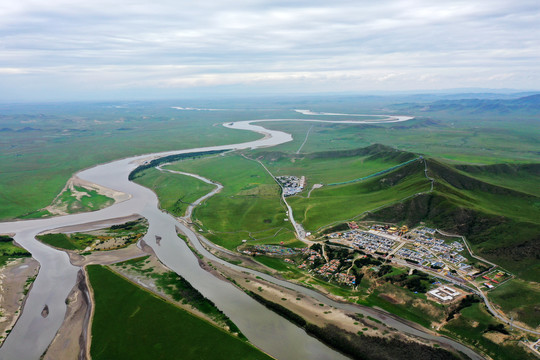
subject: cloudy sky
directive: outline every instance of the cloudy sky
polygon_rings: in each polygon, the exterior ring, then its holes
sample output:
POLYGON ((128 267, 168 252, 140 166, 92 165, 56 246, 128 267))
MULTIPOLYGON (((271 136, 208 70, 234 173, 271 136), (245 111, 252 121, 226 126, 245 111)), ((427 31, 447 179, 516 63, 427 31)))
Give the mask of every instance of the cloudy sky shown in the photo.
POLYGON ((114 0, 2 0, 0 4, 0 101, 148 98, 171 97, 189 94, 195 95, 273 93, 398 91, 479 87, 486 88, 540 89, 540 3, 536 0, 460 0, 444 1, 422 0, 393 1, 247 0, 114 0))

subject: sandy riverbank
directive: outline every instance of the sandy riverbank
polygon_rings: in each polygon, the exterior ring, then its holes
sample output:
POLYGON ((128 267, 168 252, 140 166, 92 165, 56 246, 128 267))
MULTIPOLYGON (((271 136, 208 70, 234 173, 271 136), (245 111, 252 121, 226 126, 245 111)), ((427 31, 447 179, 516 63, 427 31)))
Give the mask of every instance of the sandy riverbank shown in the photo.
POLYGON ((1 336, 0 340, 0 344, 2 344, 7 335, 7 331, 10 331, 16 322, 22 310, 24 303, 26 292, 31 285, 27 285, 27 280, 32 277, 37 275, 39 268, 39 264, 34 258, 21 258, 8 262, 5 266, 0 269, 0 332, 1 336))
MULTIPOLYGON (((251 291, 265 298, 265 299, 283 306, 299 315, 308 322, 321 327, 328 325, 333 325, 354 334, 360 332, 364 335, 383 337, 391 337, 406 341, 411 341, 432 346, 437 345, 453 352, 451 347, 436 341, 430 341, 405 334, 385 325, 353 312, 340 309, 321 303, 317 300, 293 290, 274 284, 254 275, 241 271, 237 271, 213 261, 212 266, 207 265, 208 259, 204 258, 201 262, 202 268, 216 275, 234 282, 243 289, 251 291)), ((233 256, 222 252, 219 257, 228 258, 234 261, 243 260, 243 267, 254 263, 258 265, 252 267, 260 271, 273 274, 276 278, 281 278, 278 272, 259 263, 250 258, 240 254, 233 256)), ((318 292, 335 301, 346 302, 343 298, 336 296, 321 288, 315 288, 318 292)), ((217 253, 216 249, 211 249, 211 253, 217 253)), ((420 326, 411 323, 411 325, 421 329, 420 326)))
MULTIPOLYGON (((82 268, 78 274, 76 284, 66 299, 67 305, 67 311, 63 323, 51 344, 45 353, 43 359, 49 360, 62 359, 89 359, 91 328, 91 320, 93 308, 92 303, 93 303, 91 289, 88 282, 86 273, 82 268)), ((66 251, 68 254, 73 265, 80 266, 85 266, 91 264, 107 265, 147 255, 153 255, 153 251, 142 239, 139 244, 141 248, 134 244, 122 249, 115 250, 104 252, 95 252, 86 256, 82 256, 72 251, 66 251)))
POLYGON ((44 208, 45 210, 54 215, 67 215, 68 213, 66 205, 58 200, 65 191, 70 190, 71 194, 80 200, 82 196, 86 196, 86 193, 80 192, 75 187, 81 187, 90 191, 95 191, 99 194, 113 199, 114 203, 125 201, 131 198, 131 195, 122 192, 107 188, 103 186, 81 179, 75 175, 69 179, 64 187, 50 205, 44 208))
POLYGON ((78 359, 80 360, 89 359, 88 344, 88 340, 89 322, 92 308, 91 303, 91 299, 87 283, 85 272, 81 269, 78 274, 76 284, 66 299, 67 305, 67 309, 64 321, 51 344, 46 351, 43 357, 44 360, 69 359, 78 359))

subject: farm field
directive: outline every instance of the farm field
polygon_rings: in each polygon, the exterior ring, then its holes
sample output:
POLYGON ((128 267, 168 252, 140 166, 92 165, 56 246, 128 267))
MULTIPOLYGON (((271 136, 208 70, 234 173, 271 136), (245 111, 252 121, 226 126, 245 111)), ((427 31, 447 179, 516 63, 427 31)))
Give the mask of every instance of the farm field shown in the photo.
POLYGON ((170 359, 182 354, 182 359, 272 359, 247 343, 221 330, 175 306, 130 283, 106 268, 92 264, 88 269, 90 281, 94 290, 95 310, 92 326, 92 341, 91 354, 93 359, 132 359, 137 358, 170 359))

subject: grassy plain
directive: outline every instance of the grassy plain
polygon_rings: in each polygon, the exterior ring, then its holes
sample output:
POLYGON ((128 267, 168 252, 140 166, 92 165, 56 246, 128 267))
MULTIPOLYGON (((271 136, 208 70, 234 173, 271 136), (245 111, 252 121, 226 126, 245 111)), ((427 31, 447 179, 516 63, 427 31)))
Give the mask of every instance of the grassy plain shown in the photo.
POLYGON ((0 158, 0 201, 3 205, 0 209, 0 219, 10 219, 25 215, 47 206, 59 193, 73 173, 90 166, 128 156, 153 152, 241 142, 257 139, 260 135, 245 131, 233 131, 225 128, 220 124, 232 120, 257 117, 256 113, 231 111, 213 112, 181 111, 169 108, 174 104, 162 103, 131 103, 120 105, 124 108, 113 108, 118 104, 64 104, 27 106, 21 107, 13 106, 0 108, 0 158))
POLYGON ((268 173, 257 162, 244 158, 238 154, 228 154, 221 156, 182 161, 171 165, 166 168, 198 174, 220 183, 224 186, 223 190, 194 209, 193 220, 199 220, 206 231, 205 235, 214 242, 227 248, 234 249, 245 239, 254 244, 259 243, 278 243, 282 241, 289 243, 295 239, 292 227, 286 220, 285 208, 280 199, 279 187, 268 173))
POLYGON ((393 149, 375 145, 371 147, 352 150, 348 151, 320 152, 305 154, 289 154, 280 152, 264 151, 259 151, 251 156, 262 160, 275 176, 286 175, 306 176, 308 183, 308 188, 317 183, 326 184, 348 181, 373 174, 399 164, 415 156, 412 154, 394 154, 393 149))
POLYGON ((174 272, 169 270, 163 271, 163 268, 156 270, 148 255, 140 258, 130 260, 114 264, 114 268, 118 270, 120 268, 124 271, 134 272, 144 277, 153 279, 153 282, 159 291, 170 296, 171 299, 177 302, 188 305, 206 315, 216 324, 224 328, 241 339, 246 340, 245 336, 241 333, 237 326, 210 300, 205 297, 186 280, 182 277, 174 272))
POLYGON ((189 204, 213 190, 214 186, 192 177, 184 175, 160 171, 154 168, 150 168, 143 171, 134 181, 144 186, 153 190, 157 195, 160 201, 160 207, 165 210, 176 216, 183 216, 189 204))
MULTIPOLYGON (((272 148, 276 151, 296 152, 305 139, 307 131, 311 128, 308 140, 302 149, 303 153, 307 153, 325 150, 338 150, 362 147, 377 143, 395 147, 401 150, 435 156, 458 163, 491 164, 516 161, 521 162, 538 161, 539 144, 536 140, 540 135, 540 125, 532 119, 516 119, 509 115, 502 119, 484 118, 480 115, 469 115, 453 116, 445 114, 431 117, 430 114, 423 114, 414 120, 406 122, 381 125, 353 124, 337 124, 286 122, 264 123, 267 127, 288 132, 293 135, 294 141, 272 148)), ((331 117, 336 121, 340 117, 331 117)))
POLYGON ((91 354, 93 359, 172 359, 176 358, 189 359, 270 359, 269 357, 247 343, 172 305, 125 280, 104 267, 93 265, 88 267, 89 277, 94 291, 95 311, 92 326, 92 337, 91 354))

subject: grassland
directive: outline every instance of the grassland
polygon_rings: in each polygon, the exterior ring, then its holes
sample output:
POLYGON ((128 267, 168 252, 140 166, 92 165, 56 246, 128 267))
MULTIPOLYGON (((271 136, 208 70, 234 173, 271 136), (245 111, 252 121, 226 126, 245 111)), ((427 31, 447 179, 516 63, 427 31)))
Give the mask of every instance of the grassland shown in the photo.
POLYGON ((213 190, 214 186, 192 177, 183 175, 160 171, 154 168, 144 170, 144 171, 137 176, 135 182, 151 189, 156 193, 160 201, 160 207, 165 210, 176 216, 183 216, 189 204, 213 190))
POLYGON ((406 166, 406 169, 401 169, 388 175, 384 175, 358 183, 325 187, 313 191, 310 198, 293 197, 288 201, 294 210, 296 220, 301 222, 307 230, 314 232, 325 226, 337 222, 342 222, 356 217, 365 212, 370 211, 382 206, 391 204, 418 193, 429 191, 430 183, 422 173, 422 164, 418 162, 406 166), (409 172, 409 176, 395 177, 395 174, 403 174, 409 172))
POLYGON ((318 152, 306 154, 291 154, 274 151, 257 151, 251 156, 262 160, 275 176, 286 175, 305 175, 309 185, 318 183, 327 184, 346 181, 370 175, 399 164, 416 156, 410 153, 400 152, 392 148, 375 144, 368 147, 349 150, 318 152))
MULTIPOLYGON (((487 116, 480 114, 468 115, 412 113, 418 117, 409 122, 380 125, 366 124, 357 125, 290 122, 264 123, 269 128, 287 131, 293 135, 295 141, 273 148, 273 150, 292 153, 296 152, 305 139, 307 131, 311 128, 310 135, 301 152, 310 153, 325 150, 339 150, 363 147, 376 143, 397 147, 401 150, 434 156, 458 163, 481 164, 491 164, 515 162, 537 162, 540 148, 537 139, 540 135, 540 125, 534 120, 537 116, 517 117, 512 114, 496 115, 492 113, 487 116)), ((330 119, 337 120, 338 116, 330 119)))
POLYGON ((489 292, 489 298, 496 304, 500 306, 503 311, 511 317, 526 324, 532 328, 537 328, 540 324, 540 287, 538 283, 533 283, 527 282, 517 279, 513 279, 489 292))
POLYGON ((270 358, 245 342, 170 304, 125 280, 104 267, 93 265, 88 267, 89 277, 94 291, 95 311, 92 326, 92 338, 91 355, 93 359, 172 359, 176 358, 189 359, 270 359, 270 358))
POLYGON ((47 105, 1 108, 0 127, 3 131, 0 137, 0 166, 3 170, 0 174, 0 219, 11 219, 29 214, 50 204, 59 193, 73 173, 90 166, 128 156, 153 152, 256 140, 260 135, 245 131, 232 131, 218 125, 231 120, 257 116, 251 112, 240 114, 234 111, 217 113, 183 112, 171 108, 169 103, 132 103, 118 109, 104 104, 79 104, 47 105))
POLYGON ((64 189, 56 198, 48 208, 38 210, 19 216, 20 219, 30 219, 46 217, 56 214, 68 214, 93 211, 101 209, 111 205, 114 203, 114 199, 108 197, 99 193, 95 190, 85 188, 78 186, 72 186, 74 187, 64 189))
MULTIPOLYGON (((74 172, 89 166, 130 155, 207 145, 233 143, 255 139, 260 135, 242 131, 234 131, 213 125, 236 120, 274 118, 313 118, 289 110, 296 107, 307 107, 323 111, 332 109, 337 112, 371 112, 374 106, 378 109, 398 99, 362 99, 360 106, 357 100, 332 98, 312 100, 298 99, 299 103, 275 101, 245 101, 205 104, 213 108, 221 106, 232 110, 211 112, 195 111, 181 111, 170 108, 178 102, 106 104, 49 104, 17 106, 3 106, 0 110, 0 128, 6 136, 0 136, 0 165, 4 170, 0 175, 0 200, 4 205, 0 211, 0 219, 8 219, 29 214, 50 204, 74 172), (264 111, 252 110, 256 108, 269 109, 264 111)), ((380 143, 417 153, 422 153, 464 163, 487 164, 518 161, 523 162, 538 161, 540 127, 534 117, 524 115, 481 113, 470 115, 451 113, 428 113, 421 111, 420 117, 410 122, 380 125, 353 125, 289 122, 264 123, 269 127, 293 133, 294 141, 272 149, 293 153, 300 147, 308 130, 313 127, 302 151, 307 153, 325 150, 352 149, 380 143)), ((337 119, 337 117, 316 117, 320 119, 337 119)))
POLYGON ((91 211, 103 208, 112 204, 114 200, 106 196, 100 194, 95 190, 90 190, 82 187, 74 186, 75 194, 73 190, 68 189, 60 195, 58 199, 59 203, 65 205, 68 213, 82 212, 91 211))
POLYGON ((499 164, 479 166, 480 165, 458 165, 456 168, 468 175, 487 183, 508 188, 536 196, 540 196, 540 188, 538 185, 540 182, 540 163, 532 163, 530 164, 499 164))
POLYGON ((279 187, 268 173, 257 162, 244 158, 238 154, 228 154, 223 156, 182 161, 171 165, 166 168, 198 174, 220 183, 224 186, 223 190, 195 208, 193 219, 201 224, 206 231, 205 236, 216 243, 230 249, 236 248, 245 239, 254 244, 259 243, 290 243, 295 241, 292 226, 285 220, 286 216, 284 207, 281 203, 279 187))
POLYGON ((476 303, 462 310, 460 316, 452 320, 442 328, 442 333, 458 339, 473 346, 477 349, 484 352, 494 359, 508 360, 519 359, 533 359, 536 357, 523 349, 518 343, 517 339, 512 336, 508 336, 488 330, 488 325, 495 325, 496 321, 486 311, 481 303, 476 303), (491 333, 500 339, 504 343, 497 343, 487 337, 487 333, 491 333))
POLYGON ((153 279, 153 283, 159 291, 167 295, 174 301, 189 305, 204 314, 216 324, 242 339, 246 340, 245 336, 241 333, 237 326, 210 300, 205 297, 186 280, 181 276, 172 271, 156 270, 148 256, 143 257, 114 264, 114 267, 123 271, 134 272, 147 278, 153 279))
POLYGON ((0 235, 0 268, 8 261, 13 258, 28 257, 32 255, 24 249, 13 244, 13 240, 10 236, 0 235))

